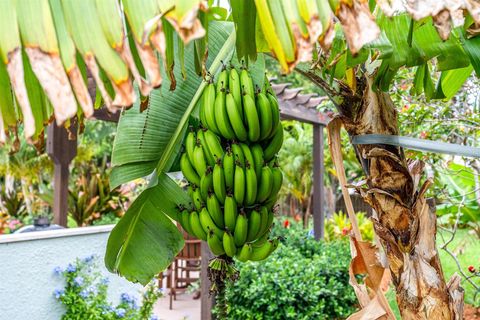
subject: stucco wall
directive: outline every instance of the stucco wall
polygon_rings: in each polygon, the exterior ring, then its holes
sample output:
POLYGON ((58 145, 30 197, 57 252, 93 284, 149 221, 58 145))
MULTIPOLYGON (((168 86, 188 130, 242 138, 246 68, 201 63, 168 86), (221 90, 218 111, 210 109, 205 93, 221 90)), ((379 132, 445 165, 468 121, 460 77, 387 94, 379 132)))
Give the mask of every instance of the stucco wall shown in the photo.
POLYGON ((17 320, 39 320, 60 319, 63 312, 63 308, 53 295, 54 290, 62 288, 62 278, 53 274, 53 270, 57 265, 64 268, 78 257, 83 258, 93 254, 98 255, 100 259, 99 263, 104 273, 110 279, 109 292, 109 299, 114 302, 118 302, 121 293, 138 294, 141 286, 132 284, 120 277, 109 273, 103 265, 103 257, 108 236, 111 226, 99 226, 101 227, 78 228, 37 232, 26 234, 0 236, 0 319, 17 320))

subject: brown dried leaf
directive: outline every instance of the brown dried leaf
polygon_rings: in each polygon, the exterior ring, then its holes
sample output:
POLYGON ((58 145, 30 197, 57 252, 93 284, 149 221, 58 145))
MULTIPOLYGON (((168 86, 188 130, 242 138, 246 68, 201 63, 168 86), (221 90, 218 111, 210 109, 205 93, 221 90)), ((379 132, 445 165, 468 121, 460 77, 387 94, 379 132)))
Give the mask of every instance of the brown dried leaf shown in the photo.
POLYGON ((449 37, 452 27, 452 23, 450 13, 448 10, 444 9, 444 10, 440 11, 437 15, 433 16, 433 21, 435 28, 436 28, 439 35, 442 40, 447 40, 449 37))
POLYGON ((385 269, 380 261, 379 250, 376 246, 371 243, 362 241, 357 241, 354 237, 350 237, 350 245, 351 249, 352 259, 349 270, 350 278, 350 283, 353 287, 362 308, 362 310, 352 315, 347 319, 395 319, 393 314, 383 293, 388 287, 390 280, 390 274, 388 269, 385 269), (365 284, 359 284, 355 276, 358 275, 365 275, 365 284))
POLYGON ((162 80, 159 62, 153 49, 148 42, 144 44, 140 44, 135 41, 135 44, 141 61, 144 67, 147 76, 147 80, 152 87, 157 88, 161 86, 162 80))
POLYGON ((132 82, 128 79, 118 84, 112 81, 112 85, 114 89, 115 93, 115 98, 112 105, 119 108, 132 106, 136 99, 136 95, 133 86, 132 82))
POLYGON ((352 54, 356 54, 365 44, 377 39, 380 34, 380 30, 376 23, 374 18, 369 9, 368 5, 368 1, 357 0, 347 1, 343 0, 339 2, 339 6, 336 11, 341 24, 343 28, 346 39, 352 54))
POLYGON ((205 36, 206 32, 201 23, 199 19, 197 18, 199 9, 203 6, 200 2, 199 6, 194 8, 187 13, 182 17, 176 17, 174 12, 166 14, 166 19, 170 22, 184 43, 187 44, 191 41, 197 39, 201 38, 205 36))
POLYGON ((86 56, 85 57, 85 62, 92 76, 96 83, 106 107, 109 111, 113 113, 116 112, 116 108, 114 108, 112 104, 112 100, 107 91, 100 77, 99 73, 99 69, 95 59, 92 55, 88 55, 86 56))
POLYGON ((72 69, 67 72, 69 80, 78 102, 87 118, 93 115, 94 110, 92 100, 87 87, 84 81, 80 71, 76 64, 72 69))
POLYGON ((306 38, 303 36, 299 27, 296 23, 292 23, 292 31, 296 44, 297 51, 296 56, 296 60, 293 65, 294 66, 299 62, 308 62, 312 60, 312 52, 314 48, 314 42, 312 42, 310 38, 306 38))
POLYGON ((124 42, 121 47, 115 47, 116 51, 119 52, 121 58, 127 65, 135 80, 139 86, 140 91, 143 96, 147 96, 152 90, 152 85, 145 80, 140 74, 134 61, 130 48, 128 44, 124 42))
POLYGON ((55 54, 51 54, 44 52, 39 48, 27 48, 25 50, 30 61, 33 71, 38 79, 40 84, 51 102, 53 107, 57 125, 61 125, 68 119, 76 115, 77 111, 77 104, 67 76, 65 72, 59 55, 55 54))
POLYGON ((324 52, 328 52, 330 49, 333 42, 335 36, 335 32, 333 19, 332 19, 325 33, 322 34, 318 39, 319 43, 321 47, 324 52))
POLYGON ((8 72, 12 87, 20 107, 23 117, 24 129, 24 133, 27 140, 30 141, 35 132, 35 122, 33 114, 31 108, 24 80, 24 73, 22 57, 20 48, 18 48, 8 54, 7 72, 8 72))

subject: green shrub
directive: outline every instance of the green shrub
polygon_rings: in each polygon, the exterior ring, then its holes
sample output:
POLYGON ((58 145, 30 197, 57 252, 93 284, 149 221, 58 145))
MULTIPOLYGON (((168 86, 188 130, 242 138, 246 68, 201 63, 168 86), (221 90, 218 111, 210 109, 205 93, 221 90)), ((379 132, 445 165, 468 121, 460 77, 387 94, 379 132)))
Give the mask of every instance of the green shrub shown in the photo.
POLYGON ((350 258, 348 241, 318 242, 296 223, 290 223, 289 229, 278 223, 272 232, 286 238, 274 254, 264 261, 259 263, 251 262, 236 264, 241 276, 234 284, 230 284, 227 288, 227 297, 229 304, 229 318, 236 319, 336 319, 347 318, 356 308, 356 300, 353 290, 349 285, 348 267, 350 258))

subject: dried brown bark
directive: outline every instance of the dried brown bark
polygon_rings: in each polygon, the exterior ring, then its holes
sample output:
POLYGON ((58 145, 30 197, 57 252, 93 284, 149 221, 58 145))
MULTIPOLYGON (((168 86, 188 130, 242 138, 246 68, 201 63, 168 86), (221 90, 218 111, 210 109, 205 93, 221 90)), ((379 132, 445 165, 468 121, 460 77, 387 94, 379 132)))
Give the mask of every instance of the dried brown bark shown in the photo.
MULTIPOLYGON (((435 243, 436 233, 436 216, 433 208, 428 205, 424 195, 432 181, 427 180, 420 187, 419 183, 423 170, 423 163, 419 161, 410 161, 406 159, 402 148, 388 145, 356 145, 355 149, 364 171, 366 178, 362 184, 356 187, 363 198, 376 212, 373 217, 375 231, 385 251, 396 292, 397 302, 403 319, 462 319, 463 303, 463 290, 460 286, 459 277, 455 275, 446 283, 435 243)), ((353 92, 340 83, 340 94, 334 93, 331 88, 327 89, 339 111, 345 127, 350 136, 369 134, 377 134, 398 135, 397 112, 389 94, 372 90, 371 78, 364 77, 357 79, 357 91, 353 92)), ((321 86, 326 84, 312 72, 308 77, 321 86)))

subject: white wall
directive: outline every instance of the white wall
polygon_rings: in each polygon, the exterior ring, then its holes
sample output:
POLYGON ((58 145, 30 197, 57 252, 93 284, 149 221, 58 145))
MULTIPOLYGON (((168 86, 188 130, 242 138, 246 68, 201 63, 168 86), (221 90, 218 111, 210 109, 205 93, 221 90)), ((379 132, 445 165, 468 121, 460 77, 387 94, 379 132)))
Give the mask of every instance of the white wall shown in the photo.
POLYGON ((99 264, 103 273, 110 279, 109 292, 109 300, 117 303, 122 292, 137 295, 142 286, 130 283, 125 279, 108 272, 103 264, 103 260, 107 239, 112 226, 97 226, 99 227, 77 228, 26 233, 0 236, 0 319, 17 320, 39 320, 60 319, 64 311, 62 306, 53 296, 54 289, 63 289, 63 283, 62 278, 53 274, 53 269, 57 266, 64 268, 77 258, 84 258, 93 254, 100 257, 99 264))

